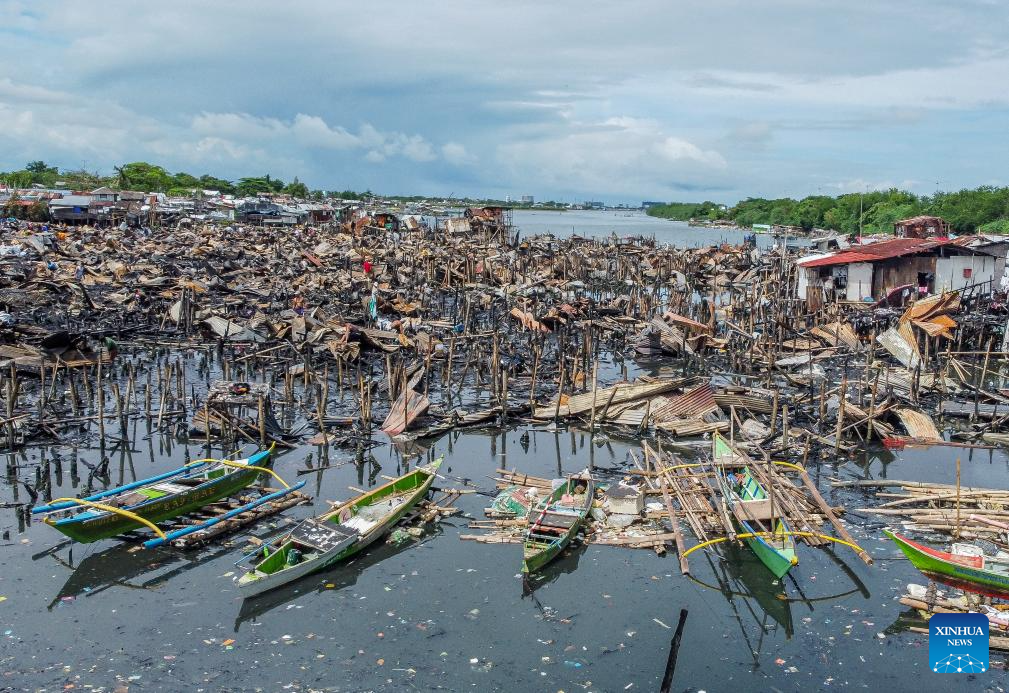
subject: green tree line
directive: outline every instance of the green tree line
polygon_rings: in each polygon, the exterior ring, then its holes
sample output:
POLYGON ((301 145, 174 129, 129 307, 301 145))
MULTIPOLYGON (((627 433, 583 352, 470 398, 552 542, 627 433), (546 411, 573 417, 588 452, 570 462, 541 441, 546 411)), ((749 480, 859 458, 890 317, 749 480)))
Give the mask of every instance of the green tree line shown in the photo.
POLYGON ((371 195, 370 191, 361 194, 352 190, 332 191, 311 190, 296 177, 288 183, 269 174, 243 178, 233 181, 206 174, 198 176, 185 172, 172 173, 160 166, 145 162, 135 162, 113 167, 114 171, 111 175, 102 175, 84 170, 60 169, 38 160, 29 162, 23 169, 0 174, 0 181, 14 188, 28 188, 37 185, 47 188, 63 188, 75 190, 90 190, 105 186, 115 189, 140 191, 145 193, 160 192, 172 195, 188 196, 199 190, 216 190, 224 194, 254 196, 263 193, 285 193, 299 198, 321 200, 327 197, 355 199, 371 195))
POLYGON ((888 190, 846 194, 835 197, 819 195, 806 197, 800 200, 789 198, 768 199, 762 198, 747 198, 732 206, 724 206, 708 201, 701 203, 676 202, 651 207, 647 214, 658 217, 684 221, 692 219, 731 222, 744 227, 760 224, 799 226, 805 229, 824 228, 850 234, 861 230, 867 234, 892 232, 894 221, 920 215, 937 215, 949 222, 955 231, 962 234, 978 232, 1009 233, 1009 187, 983 186, 954 192, 938 192, 929 196, 921 196, 893 188, 888 190))

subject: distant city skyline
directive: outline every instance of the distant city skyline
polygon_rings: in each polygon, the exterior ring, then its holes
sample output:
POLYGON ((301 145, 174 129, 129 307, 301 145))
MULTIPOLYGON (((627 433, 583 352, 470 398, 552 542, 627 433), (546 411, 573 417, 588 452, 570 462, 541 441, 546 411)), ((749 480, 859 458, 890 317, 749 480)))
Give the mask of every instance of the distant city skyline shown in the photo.
POLYGON ((231 178, 269 174, 289 180, 296 176, 315 189, 369 189, 385 194, 497 198, 532 195, 535 199, 640 204, 641 200, 734 202, 747 196, 795 197, 901 186, 919 194, 1008 182, 1001 168, 1009 149, 1004 127, 1009 98, 1000 89, 1009 76, 1009 54, 1001 35, 1009 17, 1007 5, 979 0, 907 4, 888 0, 865 5, 845 3, 642 1, 621 4, 472 2, 429 5, 383 2, 347 6, 313 1, 287 5, 254 1, 237 6, 186 0, 159 7, 117 0, 90 6, 57 0, 45 4, 14 1, 0 6, 0 169, 15 169, 34 159, 107 173, 127 161, 149 161, 173 170, 231 178))

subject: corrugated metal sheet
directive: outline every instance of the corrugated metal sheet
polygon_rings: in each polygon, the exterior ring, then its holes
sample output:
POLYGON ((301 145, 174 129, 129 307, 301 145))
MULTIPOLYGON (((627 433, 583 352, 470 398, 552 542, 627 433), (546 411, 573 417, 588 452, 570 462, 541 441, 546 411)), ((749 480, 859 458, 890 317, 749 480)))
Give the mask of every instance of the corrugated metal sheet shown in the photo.
POLYGON ((660 334, 660 343, 663 350, 672 353, 679 353, 682 351, 691 356, 695 352, 687 341, 684 333, 676 327, 669 325, 659 318, 655 318, 648 324, 656 331, 660 334))
MULTIPOLYGON (((600 388, 596 393, 595 401, 597 410, 601 410, 609 402, 610 406, 652 397, 665 393, 677 387, 680 381, 659 381, 648 383, 625 383, 606 388, 600 388)), ((591 411, 593 407, 593 392, 588 392, 570 397, 566 403, 559 408, 559 417, 573 416, 591 411)), ((533 419, 553 419, 556 408, 556 401, 533 411, 533 419)))
POLYGON ((913 370, 919 365, 920 359, 916 349, 913 349, 899 332, 894 327, 881 334, 877 335, 876 340, 880 344, 901 363, 907 368, 913 370))
POLYGON ((840 252, 833 255, 802 264, 806 267, 814 267, 829 266, 865 262, 872 262, 885 260, 932 249, 941 246, 944 242, 933 239, 897 238, 892 240, 861 246, 840 252))
POLYGON ((679 437, 697 436, 716 431, 728 431, 730 427, 729 421, 718 421, 710 423, 705 422, 699 419, 683 419, 675 421, 655 423, 655 427, 679 437))
POLYGON ((930 417, 922 412, 906 407, 898 407, 893 410, 903 425, 908 434, 914 438, 927 441, 938 440, 942 440, 941 434, 930 417))
POLYGON ((657 407, 653 407, 651 418, 654 422, 670 421, 682 417, 693 417, 702 418, 708 414, 716 412, 719 408, 714 396, 710 383, 706 382, 682 394, 667 398, 665 402, 657 407))
POLYGON ((723 411, 729 411, 732 407, 736 407, 740 409, 745 409, 753 413, 771 414, 773 406, 773 395, 759 396, 748 394, 742 394, 722 392, 715 392, 714 397, 716 402, 723 411))
POLYGON ((220 337, 234 341, 262 343, 266 341, 266 337, 240 324, 219 316, 210 316, 201 322, 208 326, 214 333, 220 337))
POLYGON ((840 322, 834 322, 810 330, 811 333, 834 346, 842 343, 854 351, 860 350, 860 345, 857 334, 853 330, 850 325, 840 322))

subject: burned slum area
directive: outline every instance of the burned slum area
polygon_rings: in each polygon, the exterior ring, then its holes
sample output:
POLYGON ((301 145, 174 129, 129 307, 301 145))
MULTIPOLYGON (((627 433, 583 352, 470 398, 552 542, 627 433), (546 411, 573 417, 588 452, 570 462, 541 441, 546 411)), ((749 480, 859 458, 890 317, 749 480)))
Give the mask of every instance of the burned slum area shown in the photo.
MULTIPOLYGON (((525 235, 501 207, 475 208, 444 216, 410 216, 361 205, 322 220, 286 225, 176 218, 116 224, 8 221, 0 224, 0 447, 5 463, 0 528, 12 557, 30 566, 8 578, 2 594, 26 615, 47 610, 56 618, 84 600, 111 625, 119 603, 170 615, 152 627, 154 658, 115 654, 96 675, 75 658, 4 659, 5 674, 44 685, 149 686, 166 673, 213 687, 264 657, 290 652, 267 686, 310 687, 328 680, 311 659, 329 657, 374 689, 439 679, 493 688, 515 676, 527 686, 571 682, 590 689, 668 686, 674 676, 711 681, 709 652, 731 638, 746 655, 731 662, 743 682, 813 688, 843 675, 824 662, 876 654, 876 646, 915 643, 931 612, 986 609, 993 625, 992 647, 1009 648, 1009 619, 993 600, 939 588, 896 557, 913 549, 883 536, 888 527, 932 543, 967 542, 985 557, 1007 551, 1005 475, 979 468, 1009 443, 1009 390, 1003 389, 1007 309, 1000 283, 1006 248, 982 238, 890 237, 855 247, 827 237, 796 248, 787 243, 676 247, 651 237, 525 235), (342 611, 352 615, 360 650, 329 636, 342 611), (507 650, 535 619, 533 655, 507 650), (519 576, 522 610, 499 599, 519 576), (245 653, 212 675, 212 656, 241 651, 245 653), (180 588, 190 570, 202 580, 198 593, 180 588), (744 625, 738 606, 744 602, 760 626, 744 625), (423 576, 452 585, 424 593, 423 576), (204 606, 223 629, 192 614, 204 606), (596 614, 618 599, 619 617, 596 614), (709 634, 695 624, 713 612, 709 634), (467 608, 447 616, 452 598, 467 608)), ((4 635, 27 648, 54 639, 60 623, 4 635)))

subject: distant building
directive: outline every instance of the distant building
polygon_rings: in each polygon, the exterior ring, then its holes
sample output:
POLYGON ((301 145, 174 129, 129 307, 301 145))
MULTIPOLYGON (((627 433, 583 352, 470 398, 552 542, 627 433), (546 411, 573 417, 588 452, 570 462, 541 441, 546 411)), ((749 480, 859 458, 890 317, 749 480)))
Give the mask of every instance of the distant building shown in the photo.
POLYGON ((605 204, 600 201, 584 201, 583 205, 585 209, 601 209, 605 208, 605 204))
POLYGON ((91 211, 92 199, 90 195, 67 195, 50 200, 49 205, 50 216, 54 221, 67 222, 93 222, 97 220, 97 214, 91 211))
POLYGON ((103 186, 91 191, 90 195, 95 202, 116 202, 119 198, 119 193, 111 188, 103 186))
POLYGON ((666 203, 655 201, 643 201, 640 208, 647 209, 651 207, 658 206, 665 204, 666 203))
POLYGON ((520 199, 522 204, 534 204, 534 196, 530 195, 523 195, 520 199))

